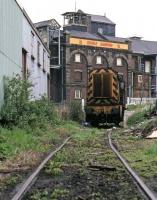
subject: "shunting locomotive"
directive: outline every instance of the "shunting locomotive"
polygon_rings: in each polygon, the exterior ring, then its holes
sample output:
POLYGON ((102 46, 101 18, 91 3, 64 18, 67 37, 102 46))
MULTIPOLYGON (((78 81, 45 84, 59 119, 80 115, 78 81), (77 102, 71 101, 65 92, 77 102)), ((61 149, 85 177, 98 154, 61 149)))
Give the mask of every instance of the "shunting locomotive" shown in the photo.
POLYGON ((125 106, 125 86, 123 78, 123 76, 117 72, 110 68, 93 68, 88 70, 88 79, 87 94, 87 98, 85 111, 86 115, 86 121, 90 123, 92 124, 90 125, 96 126, 100 123, 114 123, 118 126, 121 121, 123 121, 125 106))

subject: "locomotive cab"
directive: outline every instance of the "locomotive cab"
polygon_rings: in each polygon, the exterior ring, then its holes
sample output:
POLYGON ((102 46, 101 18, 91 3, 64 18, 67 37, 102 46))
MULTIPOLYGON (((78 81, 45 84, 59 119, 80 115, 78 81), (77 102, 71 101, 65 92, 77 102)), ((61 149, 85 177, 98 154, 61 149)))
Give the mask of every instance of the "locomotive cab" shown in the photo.
POLYGON ((125 89, 125 86, 122 75, 117 75, 119 74, 111 69, 100 68, 98 69, 90 69, 88 73, 88 82, 87 95, 86 110, 85 108, 86 116, 86 121, 92 124, 93 125, 97 125, 100 123, 114 123, 118 125, 123 120, 125 105, 125 97, 124 93, 125 89))

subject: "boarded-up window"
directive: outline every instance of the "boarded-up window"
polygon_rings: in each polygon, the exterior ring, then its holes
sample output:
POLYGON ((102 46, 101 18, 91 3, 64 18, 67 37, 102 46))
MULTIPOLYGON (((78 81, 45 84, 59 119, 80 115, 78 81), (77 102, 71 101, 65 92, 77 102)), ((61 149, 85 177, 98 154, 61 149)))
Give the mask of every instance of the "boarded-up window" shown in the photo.
POLYGON ((79 54, 75 54, 75 62, 81 62, 81 55, 79 54))
POLYGON ((101 56, 97 56, 96 59, 96 64, 102 64, 102 57, 101 56))
POLYGON ((82 71, 76 70, 75 71, 75 81, 82 81, 82 71))
POLYGON ((150 73, 151 63, 150 61, 145 61, 145 71, 146 73, 150 73))

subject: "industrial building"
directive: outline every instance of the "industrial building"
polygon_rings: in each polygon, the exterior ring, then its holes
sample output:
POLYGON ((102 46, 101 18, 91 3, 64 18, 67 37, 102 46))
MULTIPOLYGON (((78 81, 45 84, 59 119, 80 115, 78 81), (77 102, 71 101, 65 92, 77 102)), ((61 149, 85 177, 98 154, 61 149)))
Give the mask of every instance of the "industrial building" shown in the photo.
MULTIPOLYGON (((48 45, 51 52, 51 99, 56 102, 69 101, 76 99, 86 99, 87 75, 89 69, 94 66, 108 68, 112 68, 114 69, 123 76, 125 81, 126 97, 128 97, 129 101, 133 98, 141 99, 150 98, 157 98, 157 58, 156 60, 157 52, 157 42, 145 41, 138 37, 124 38, 116 37, 116 24, 105 16, 87 14, 80 10, 76 12, 67 12, 63 14, 64 21, 63 24, 63 31, 53 32, 53 33, 47 30, 52 27, 49 19, 49 21, 40 22, 35 25, 40 32, 42 36, 47 37, 48 45), (60 61, 58 63, 58 57, 60 61)), ((59 30, 59 25, 57 29, 59 30)))
POLYGON ((0 105, 2 105, 4 96, 3 85, 5 76, 11 76, 14 74, 21 73, 22 55, 22 18, 23 14, 16 1, 10 0, 1 0, 0 9, 0 26, 1 24, 0 33, 0 70, 1 68, 0 75, 0 105))
POLYGON ((0 106, 3 104, 4 96, 3 86, 4 82, 4 77, 11 77, 14 75, 19 74, 25 78, 28 73, 30 73, 30 80, 33 85, 32 91, 32 95, 33 99, 40 99, 41 95, 45 95, 49 96, 49 63, 50 59, 49 50, 43 41, 38 32, 35 28, 34 25, 27 14, 18 4, 15 0, 1 0, 0 11, 0 22, 1 26, 0 31, 0 65, 1 69, 0 74, 0 106))
POLYGON ((31 20, 27 14, 25 10, 23 10, 23 14, 22 43, 22 76, 25 78, 29 72, 29 79, 33 85, 32 89, 32 93, 31 95, 33 99, 40 99, 42 95, 49 96, 50 85, 49 81, 50 65, 50 55, 49 50, 42 39, 41 38, 38 32, 35 28, 34 25, 31 20))

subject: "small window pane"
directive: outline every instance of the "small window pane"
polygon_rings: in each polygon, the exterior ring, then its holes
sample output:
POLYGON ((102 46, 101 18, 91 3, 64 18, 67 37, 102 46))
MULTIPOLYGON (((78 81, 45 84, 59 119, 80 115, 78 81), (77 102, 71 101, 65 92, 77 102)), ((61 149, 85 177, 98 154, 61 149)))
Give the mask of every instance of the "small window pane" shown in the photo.
POLYGON ((143 81, 142 75, 138 75, 138 83, 142 83, 143 81))
POLYGON ((81 99, 81 91, 79 90, 75 90, 75 99, 81 99))
POLYGON ((101 56, 97 56, 96 59, 96 64, 102 64, 102 57, 101 56))
POLYGON ((75 54, 75 62, 80 62, 81 59, 80 54, 75 54))
POLYGON ((122 66, 122 59, 121 58, 117 58, 117 66, 122 66))
POLYGON ((150 71, 151 66, 151 62, 149 61, 145 61, 145 72, 149 73, 150 71))

